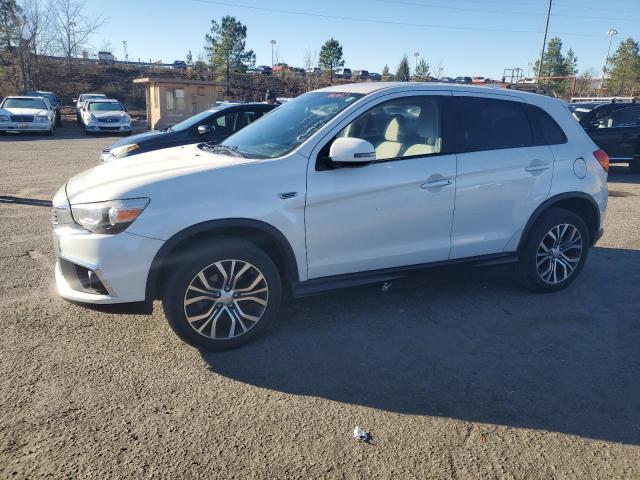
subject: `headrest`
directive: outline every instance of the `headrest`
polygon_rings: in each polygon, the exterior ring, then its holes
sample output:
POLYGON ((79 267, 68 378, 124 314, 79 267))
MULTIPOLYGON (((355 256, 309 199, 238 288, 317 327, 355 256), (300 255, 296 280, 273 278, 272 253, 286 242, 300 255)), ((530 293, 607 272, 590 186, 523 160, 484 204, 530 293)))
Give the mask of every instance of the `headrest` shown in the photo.
POLYGON ((428 102, 422 106, 417 125, 417 132, 420 137, 427 139, 427 143, 433 144, 438 134, 438 111, 436 105, 430 102, 428 102))
POLYGON ((389 122, 385 130, 385 141, 396 142, 403 142, 406 135, 406 121, 403 117, 399 115, 395 115, 389 122))

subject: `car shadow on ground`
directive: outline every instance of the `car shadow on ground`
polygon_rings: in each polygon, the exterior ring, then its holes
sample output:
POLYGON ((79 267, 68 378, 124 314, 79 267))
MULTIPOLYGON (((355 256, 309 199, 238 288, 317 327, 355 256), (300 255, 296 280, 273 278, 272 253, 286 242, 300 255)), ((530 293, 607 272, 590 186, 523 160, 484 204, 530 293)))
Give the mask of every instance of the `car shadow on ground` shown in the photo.
POLYGON ((290 302, 267 334, 239 349, 220 353, 200 353, 213 372, 248 384, 298 395, 313 396, 405 414, 430 415, 510 426, 540 429, 630 444, 640 444, 640 303, 633 287, 627 289, 613 288, 622 278, 637 279, 640 268, 640 251, 594 248, 580 278, 565 291, 546 295, 530 293, 514 282, 511 267, 478 268, 460 267, 427 271, 422 277, 395 282, 389 293, 381 293, 379 286, 354 288, 290 302))

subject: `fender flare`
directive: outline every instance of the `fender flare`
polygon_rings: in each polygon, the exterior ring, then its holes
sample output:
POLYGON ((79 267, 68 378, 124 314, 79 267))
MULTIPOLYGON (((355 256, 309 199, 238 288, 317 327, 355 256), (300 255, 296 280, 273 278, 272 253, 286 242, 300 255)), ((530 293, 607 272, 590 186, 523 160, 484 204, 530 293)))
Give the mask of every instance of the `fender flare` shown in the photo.
POLYGON ((217 231, 223 231, 236 228, 247 228, 259 231, 267 236, 278 248, 284 267, 283 278, 292 283, 299 281, 299 275, 296 258, 293 249, 284 234, 272 225, 262 221, 243 218, 229 218, 202 222, 188 227, 176 233, 165 242, 156 254, 152 262, 147 279, 145 299, 152 302, 157 296, 157 289, 159 281, 159 275, 166 260, 179 244, 204 233, 213 234, 217 231))
MULTIPOLYGON (((575 199, 586 200, 591 204, 597 215, 598 227, 600 224, 600 209, 593 197, 583 192, 575 191, 573 192, 567 192, 556 195, 546 200, 536 208, 530 217, 524 229, 519 241, 517 251, 520 252, 531 230, 538 219, 547 209, 564 200, 575 199)), ((592 237, 591 241, 596 241, 592 237)))

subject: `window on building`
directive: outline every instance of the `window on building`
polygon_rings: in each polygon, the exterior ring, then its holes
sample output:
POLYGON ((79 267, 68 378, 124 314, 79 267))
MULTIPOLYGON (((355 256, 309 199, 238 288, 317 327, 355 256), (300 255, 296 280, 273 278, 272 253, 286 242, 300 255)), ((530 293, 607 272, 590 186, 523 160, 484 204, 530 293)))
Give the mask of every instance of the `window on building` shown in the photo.
POLYGON ((184 89, 178 88, 172 88, 166 90, 166 100, 167 110, 185 110, 185 100, 184 89))

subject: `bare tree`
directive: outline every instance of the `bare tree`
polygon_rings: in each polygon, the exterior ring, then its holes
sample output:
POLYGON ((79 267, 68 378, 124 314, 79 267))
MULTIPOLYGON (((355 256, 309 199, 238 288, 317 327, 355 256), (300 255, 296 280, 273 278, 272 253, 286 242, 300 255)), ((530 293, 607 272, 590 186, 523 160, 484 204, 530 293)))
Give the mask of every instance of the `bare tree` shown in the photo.
POLYGON ((307 91, 313 90, 318 88, 320 78, 313 70, 317 65, 318 57, 317 52, 308 47, 305 51, 304 58, 304 64, 306 72, 307 84, 307 91))
POLYGON ((440 59, 437 64, 434 73, 435 77, 439 79, 443 77, 445 72, 444 67, 444 60, 440 59))
POLYGON ((89 17, 84 14, 85 4, 84 0, 52 0, 54 19, 55 36, 57 47, 67 60, 68 71, 71 72, 73 58, 78 56, 78 51, 87 45, 91 36, 99 31, 99 29, 107 23, 106 19, 100 15, 93 17, 89 17))
POLYGON ((102 42, 100 49, 100 51, 102 51, 112 53, 114 50, 113 44, 107 39, 104 39, 102 42))

